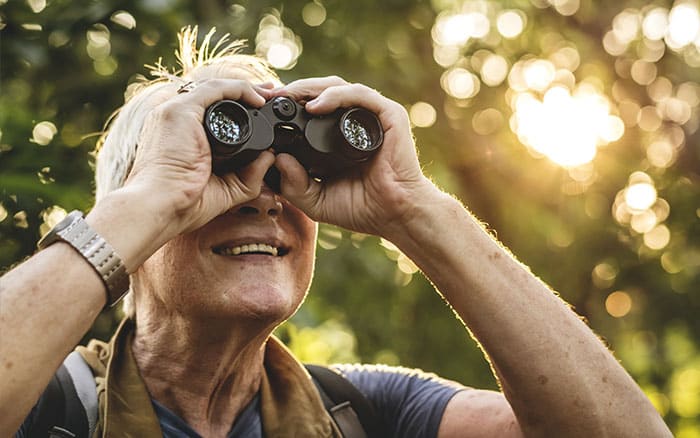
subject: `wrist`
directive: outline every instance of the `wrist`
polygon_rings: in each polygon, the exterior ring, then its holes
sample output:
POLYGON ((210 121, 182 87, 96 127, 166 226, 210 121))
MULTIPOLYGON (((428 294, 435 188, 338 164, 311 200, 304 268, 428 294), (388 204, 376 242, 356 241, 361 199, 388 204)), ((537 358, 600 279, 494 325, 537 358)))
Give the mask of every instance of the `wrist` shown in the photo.
POLYGON ((115 250, 119 254, 128 273, 133 273, 146 260, 165 243, 180 232, 174 228, 175 220, 173 210, 152 195, 152 192, 145 193, 132 188, 124 187, 109 193, 96 204, 86 217, 88 224, 98 232, 115 250))
POLYGON ((405 191, 400 204, 406 206, 401 214, 394 220, 386 223, 380 232, 381 236, 397 245, 406 244, 411 240, 426 232, 434 231, 439 224, 439 217, 449 207, 463 209, 458 201, 441 190, 427 178, 423 177, 421 181, 415 184, 412 190, 405 191))

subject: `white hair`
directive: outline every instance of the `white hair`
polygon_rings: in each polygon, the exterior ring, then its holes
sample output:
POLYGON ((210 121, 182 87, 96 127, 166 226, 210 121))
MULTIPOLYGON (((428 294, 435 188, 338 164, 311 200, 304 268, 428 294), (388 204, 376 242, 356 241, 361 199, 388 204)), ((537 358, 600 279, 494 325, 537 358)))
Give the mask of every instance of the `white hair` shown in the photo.
MULTIPOLYGON (((258 57, 238 53, 245 43, 239 40, 229 41, 229 34, 223 34, 211 48, 215 28, 206 34, 201 45, 197 46, 198 27, 187 27, 182 29, 178 35, 179 47, 175 54, 179 64, 179 69, 172 72, 159 61, 153 66, 147 66, 154 79, 148 80, 144 77, 129 85, 125 93, 125 104, 111 115, 97 144, 95 168, 96 202, 112 191, 122 187, 128 176, 134 161, 139 137, 147 115, 156 106, 163 101, 163 96, 174 95, 178 87, 188 82, 214 78, 244 79, 254 83, 272 82, 280 85, 279 78, 264 60, 258 57)), ((123 309, 126 315, 133 318, 135 314, 132 291, 123 300, 123 309)))

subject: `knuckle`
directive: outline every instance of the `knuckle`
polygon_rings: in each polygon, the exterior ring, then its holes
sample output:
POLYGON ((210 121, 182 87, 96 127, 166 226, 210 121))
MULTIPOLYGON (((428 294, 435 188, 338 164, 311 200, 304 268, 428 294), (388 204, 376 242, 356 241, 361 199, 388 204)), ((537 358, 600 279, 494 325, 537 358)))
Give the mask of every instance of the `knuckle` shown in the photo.
POLYGON ((408 118, 408 112, 405 106, 402 105, 395 101, 389 99, 385 99, 387 100, 387 107, 397 114, 403 117, 408 118))
POLYGON ((172 101, 167 101, 158 105, 151 111, 150 116, 151 120, 156 121, 165 121, 165 122, 174 120, 181 112, 181 106, 176 103, 172 101))
POLYGON ((373 89, 363 84, 359 83, 353 83, 348 85, 350 86, 352 92, 357 93, 361 95, 367 95, 372 94, 377 92, 373 89))
POLYGON ((330 75, 332 76, 328 76, 325 78, 329 83, 334 84, 341 85, 348 84, 348 82, 346 81, 341 77, 337 75, 330 75))

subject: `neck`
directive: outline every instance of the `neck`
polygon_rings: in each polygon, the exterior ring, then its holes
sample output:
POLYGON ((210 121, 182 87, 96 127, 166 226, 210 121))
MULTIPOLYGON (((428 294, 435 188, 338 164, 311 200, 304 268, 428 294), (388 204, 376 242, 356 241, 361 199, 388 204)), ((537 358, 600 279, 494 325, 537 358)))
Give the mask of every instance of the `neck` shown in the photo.
POLYGON ((180 315, 150 315, 145 312, 137 316, 136 332, 132 348, 137 365, 151 396, 183 419, 202 436, 226 436, 237 417, 258 391, 263 371, 264 345, 272 329, 262 330, 244 326, 233 321, 186 319, 180 315))

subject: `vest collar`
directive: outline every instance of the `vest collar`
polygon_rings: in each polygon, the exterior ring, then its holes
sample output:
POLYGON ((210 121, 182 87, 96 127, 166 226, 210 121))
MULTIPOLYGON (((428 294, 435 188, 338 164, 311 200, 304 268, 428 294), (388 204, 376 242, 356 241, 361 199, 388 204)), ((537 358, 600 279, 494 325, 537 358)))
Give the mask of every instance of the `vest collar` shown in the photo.
MULTIPOLYGON (((333 421, 325 409, 313 382, 307 371, 281 342, 274 337, 269 337, 265 348, 264 371, 260 391, 261 415, 264 436, 272 438, 302 437, 340 437, 333 421)), ((131 348, 134 332, 134 322, 126 318, 120 325, 107 347, 110 354, 102 355, 106 362, 106 373, 101 403, 103 437, 124 436, 154 437, 162 435, 159 423, 153 408, 150 396, 136 364, 131 348)))

